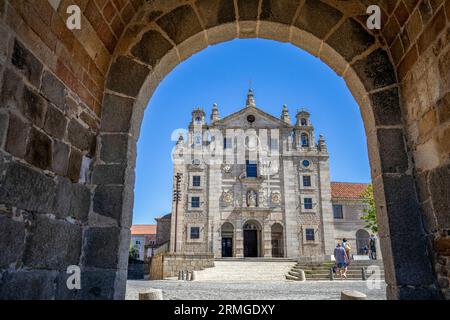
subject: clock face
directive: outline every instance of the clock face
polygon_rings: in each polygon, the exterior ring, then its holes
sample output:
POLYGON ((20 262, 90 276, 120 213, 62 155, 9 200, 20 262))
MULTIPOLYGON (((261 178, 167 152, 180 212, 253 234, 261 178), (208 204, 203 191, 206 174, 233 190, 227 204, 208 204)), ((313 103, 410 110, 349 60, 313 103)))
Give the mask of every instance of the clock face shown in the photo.
POLYGON ((197 124, 201 124, 202 122, 201 118, 200 117, 196 117, 195 119, 195 123, 197 124))

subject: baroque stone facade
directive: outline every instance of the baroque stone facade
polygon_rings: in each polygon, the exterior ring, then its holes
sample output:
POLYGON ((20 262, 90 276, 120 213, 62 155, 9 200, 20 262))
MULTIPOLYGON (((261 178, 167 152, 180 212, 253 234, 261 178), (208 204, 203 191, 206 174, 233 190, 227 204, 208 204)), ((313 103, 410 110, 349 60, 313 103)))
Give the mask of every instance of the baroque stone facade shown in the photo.
POLYGON ((317 141, 309 112, 302 110, 297 112, 295 124, 292 124, 286 105, 282 110, 280 119, 268 114, 256 106, 253 91, 249 90, 245 108, 220 120, 218 107, 214 104, 209 125, 205 120, 205 112, 198 108, 193 111, 186 139, 180 136, 174 152, 174 176, 180 176, 180 180, 174 179, 174 196, 171 224, 171 252, 184 253, 213 253, 215 257, 284 257, 288 258, 309 257, 323 258, 331 255, 337 241, 346 236, 356 245, 355 235, 358 229, 364 229, 364 222, 359 219, 364 205, 359 196, 346 202, 346 213, 354 212, 355 217, 346 217, 344 229, 340 217, 333 217, 329 164, 329 156, 324 138, 321 134, 317 141))

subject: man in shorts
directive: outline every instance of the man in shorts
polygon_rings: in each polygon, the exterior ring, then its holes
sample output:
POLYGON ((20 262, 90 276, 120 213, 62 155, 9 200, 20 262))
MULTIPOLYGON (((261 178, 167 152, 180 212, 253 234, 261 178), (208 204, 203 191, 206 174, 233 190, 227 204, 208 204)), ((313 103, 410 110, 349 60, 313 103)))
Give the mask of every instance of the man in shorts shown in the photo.
POLYGON ((334 250, 334 255, 338 270, 339 274, 342 280, 343 278, 347 279, 346 272, 347 274, 347 255, 345 250, 344 247, 343 248, 339 242, 334 250))

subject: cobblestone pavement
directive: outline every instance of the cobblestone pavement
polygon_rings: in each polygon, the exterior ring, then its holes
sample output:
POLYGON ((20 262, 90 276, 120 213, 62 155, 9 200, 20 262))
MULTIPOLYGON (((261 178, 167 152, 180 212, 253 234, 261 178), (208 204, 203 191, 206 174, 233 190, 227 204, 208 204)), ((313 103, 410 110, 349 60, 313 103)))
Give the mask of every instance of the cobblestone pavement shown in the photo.
POLYGON ((126 300, 131 300, 138 299, 138 292, 142 292, 149 288, 162 289, 164 299, 173 300, 281 300, 333 300, 340 299, 340 292, 343 290, 355 290, 365 293, 370 300, 385 300, 386 283, 382 282, 378 282, 380 289, 368 289, 366 281, 342 281, 338 280, 334 281, 301 282, 285 281, 245 282, 196 281, 192 282, 172 280, 154 281, 142 281, 130 280, 127 284, 126 300))

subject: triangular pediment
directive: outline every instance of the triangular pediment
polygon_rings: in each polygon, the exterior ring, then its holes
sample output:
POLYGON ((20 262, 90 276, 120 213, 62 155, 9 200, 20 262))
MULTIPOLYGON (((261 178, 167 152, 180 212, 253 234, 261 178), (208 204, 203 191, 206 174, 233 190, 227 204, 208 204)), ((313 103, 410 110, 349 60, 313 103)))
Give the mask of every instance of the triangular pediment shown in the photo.
POLYGON ((236 128, 246 127, 263 128, 278 128, 283 127, 288 128, 292 126, 290 124, 286 123, 281 120, 262 110, 257 107, 244 107, 244 108, 234 113, 233 113, 214 123, 214 126, 236 128), (254 116, 254 122, 250 123, 247 119, 250 115, 254 116))

